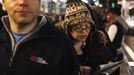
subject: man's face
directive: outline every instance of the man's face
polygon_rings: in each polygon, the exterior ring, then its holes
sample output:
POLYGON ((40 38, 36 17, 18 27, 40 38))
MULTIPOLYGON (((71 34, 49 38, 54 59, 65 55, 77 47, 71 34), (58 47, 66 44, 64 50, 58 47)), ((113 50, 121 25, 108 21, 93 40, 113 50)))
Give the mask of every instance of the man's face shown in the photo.
POLYGON ((5 9, 3 10, 6 10, 8 14, 9 18, 9 20, 15 22, 17 24, 28 24, 32 23, 36 18, 37 20, 38 13, 39 15, 40 5, 40 1, 38 0, 4 0, 4 3, 3 4, 5 9))
POLYGON ((108 21, 113 21, 113 20, 115 16, 113 13, 109 12, 109 14, 108 12, 106 16, 107 20, 108 21))

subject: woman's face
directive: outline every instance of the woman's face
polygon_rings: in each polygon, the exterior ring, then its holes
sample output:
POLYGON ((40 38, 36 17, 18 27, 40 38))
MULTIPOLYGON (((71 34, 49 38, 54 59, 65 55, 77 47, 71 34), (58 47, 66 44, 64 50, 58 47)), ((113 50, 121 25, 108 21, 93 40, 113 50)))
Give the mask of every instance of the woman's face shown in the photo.
POLYGON ((91 28, 91 24, 88 22, 83 22, 85 23, 80 23, 76 25, 74 25, 71 27, 72 31, 70 34, 72 35, 73 39, 77 42, 84 42, 88 36, 90 32, 91 28))

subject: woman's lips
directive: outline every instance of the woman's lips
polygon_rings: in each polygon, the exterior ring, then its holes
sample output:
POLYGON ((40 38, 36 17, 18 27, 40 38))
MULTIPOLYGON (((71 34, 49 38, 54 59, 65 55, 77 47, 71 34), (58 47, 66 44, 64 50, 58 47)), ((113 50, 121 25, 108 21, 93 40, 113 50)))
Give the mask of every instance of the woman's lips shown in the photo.
POLYGON ((86 35, 81 35, 80 37, 81 39, 85 39, 86 37, 86 35))

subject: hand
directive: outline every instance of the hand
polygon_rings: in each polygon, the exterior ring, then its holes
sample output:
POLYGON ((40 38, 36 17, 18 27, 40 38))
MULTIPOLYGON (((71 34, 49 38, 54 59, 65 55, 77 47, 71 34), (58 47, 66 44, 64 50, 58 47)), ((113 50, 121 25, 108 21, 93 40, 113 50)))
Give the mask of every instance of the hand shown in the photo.
POLYGON ((80 66, 81 75, 89 75, 90 71, 91 71, 91 67, 87 66, 80 66))

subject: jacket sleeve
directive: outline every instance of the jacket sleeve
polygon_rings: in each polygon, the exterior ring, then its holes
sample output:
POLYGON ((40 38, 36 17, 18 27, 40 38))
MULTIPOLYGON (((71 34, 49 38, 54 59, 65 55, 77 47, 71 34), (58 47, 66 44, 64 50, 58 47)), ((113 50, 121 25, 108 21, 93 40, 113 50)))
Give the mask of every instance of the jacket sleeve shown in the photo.
POLYGON ((62 60, 63 62, 62 62, 62 74, 61 75, 79 75, 79 63, 77 58, 77 55, 75 50, 73 46, 73 44, 69 38, 69 37, 66 38, 66 41, 67 42, 65 47, 65 51, 63 57, 64 57, 63 60, 62 60), (66 58, 65 60, 64 58, 66 58), (67 59, 67 60, 66 60, 67 59))

